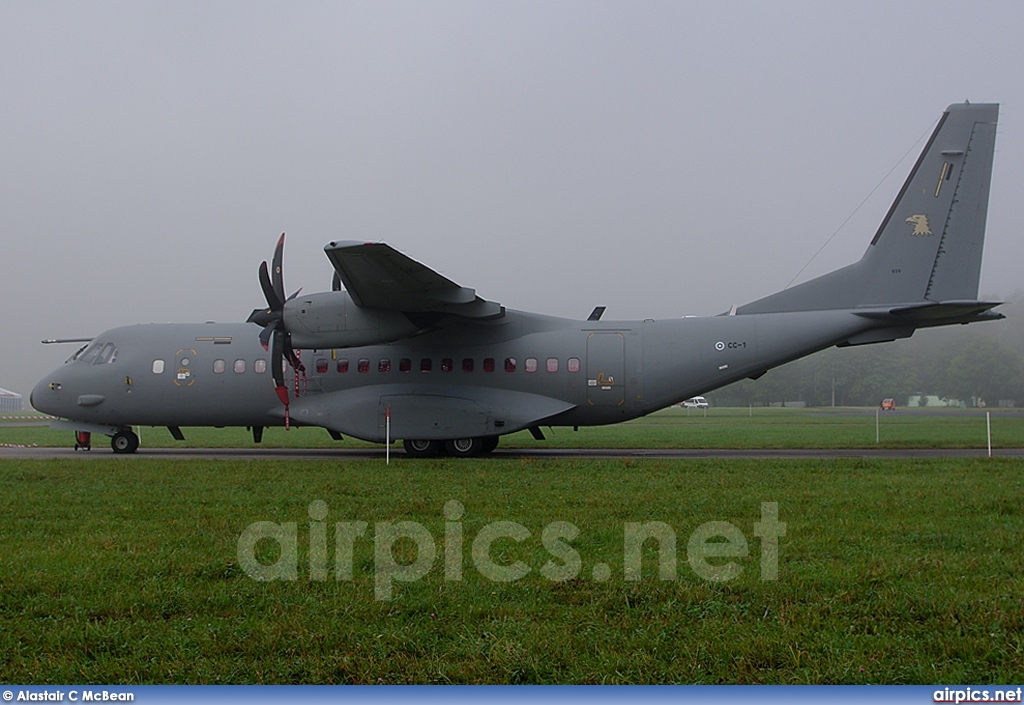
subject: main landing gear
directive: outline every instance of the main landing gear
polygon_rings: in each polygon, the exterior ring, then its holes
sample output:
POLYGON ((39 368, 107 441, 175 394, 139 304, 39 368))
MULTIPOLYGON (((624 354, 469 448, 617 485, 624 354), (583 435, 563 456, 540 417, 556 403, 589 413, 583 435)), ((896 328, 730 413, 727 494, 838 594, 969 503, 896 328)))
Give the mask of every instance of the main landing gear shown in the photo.
POLYGON ((463 458, 474 457, 489 453, 497 448, 499 441, 498 436, 455 439, 446 441, 436 440, 405 440, 403 444, 406 452, 410 457, 421 458, 438 457, 444 455, 463 458))
POLYGON ((122 429, 111 437, 111 446, 114 453, 123 454, 128 454, 135 453, 138 449, 140 441, 139 437, 130 429, 122 429))

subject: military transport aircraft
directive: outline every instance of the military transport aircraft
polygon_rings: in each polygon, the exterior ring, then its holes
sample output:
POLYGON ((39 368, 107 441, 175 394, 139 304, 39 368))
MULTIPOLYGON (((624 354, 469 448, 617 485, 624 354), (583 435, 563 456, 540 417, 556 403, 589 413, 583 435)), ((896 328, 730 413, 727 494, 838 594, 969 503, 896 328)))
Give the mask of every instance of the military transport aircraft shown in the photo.
POLYGON ((110 435, 115 453, 133 453, 139 446, 136 425, 165 426, 180 440, 182 426, 246 426, 259 442, 265 427, 291 424, 322 427, 337 439, 345 435, 374 442, 402 439, 408 455, 472 456, 493 451, 500 436, 527 429, 540 441, 543 427, 609 424, 633 419, 825 348, 876 343, 908 337, 918 328, 1000 319, 993 302, 977 300, 998 110, 997 104, 959 104, 948 107, 860 261, 717 316, 635 321, 604 321, 601 307, 583 322, 517 311, 481 297, 385 244, 339 241, 324 247, 337 275, 331 292, 285 296, 282 271, 283 235, 277 246, 270 271, 264 261, 258 275, 268 306, 254 311, 245 324, 152 324, 115 328, 99 335, 34 388, 30 401, 37 410, 58 416, 57 427, 110 435))

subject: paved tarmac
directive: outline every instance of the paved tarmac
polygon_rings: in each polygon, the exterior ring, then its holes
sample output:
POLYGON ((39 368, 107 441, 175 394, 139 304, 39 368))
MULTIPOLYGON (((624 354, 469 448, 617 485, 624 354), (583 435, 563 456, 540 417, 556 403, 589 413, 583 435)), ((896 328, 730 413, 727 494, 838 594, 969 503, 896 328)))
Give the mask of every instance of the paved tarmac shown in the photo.
MULTIPOLYGON (((987 457, 987 449, 892 449, 870 448, 848 449, 561 449, 542 448, 518 449, 499 449, 485 458, 581 459, 649 458, 670 459, 797 459, 862 458, 906 459, 927 458, 972 458, 987 457)), ((204 460, 213 459, 244 460, 323 460, 385 459, 385 450, 381 448, 295 449, 271 448, 225 448, 213 449, 141 448, 135 455, 115 455, 104 442, 90 451, 76 451, 72 448, 0 447, 0 459, 91 459, 95 458, 204 460)), ((1024 458, 1024 447, 992 450, 992 457, 1024 458)), ((392 448, 391 459, 401 460, 406 457, 403 450, 392 448)))

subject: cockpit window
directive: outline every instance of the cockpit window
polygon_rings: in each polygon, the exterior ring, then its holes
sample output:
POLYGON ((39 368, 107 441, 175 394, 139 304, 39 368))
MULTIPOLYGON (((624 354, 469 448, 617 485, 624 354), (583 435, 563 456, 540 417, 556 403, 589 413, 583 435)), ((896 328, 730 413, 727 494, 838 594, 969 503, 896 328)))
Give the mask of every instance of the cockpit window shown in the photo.
POLYGON ((97 365, 113 363, 116 359, 117 355, 117 350, 113 343, 109 343, 95 342, 88 346, 84 351, 71 358, 85 364, 92 364, 97 365))
POLYGON ((115 347, 112 343, 106 343, 100 351, 94 363, 95 365, 113 363, 116 359, 117 355, 117 351, 115 347))
POLYGON ((76 361, 89 346, 90 345, 86 344, 79 348, 72 356, 67 359, 65 364, 76 361))
POLYGON ((76 359, 85 364, 92 364, 94 363, 103 347, 102 343, 97 342, 92 344, 76 359))

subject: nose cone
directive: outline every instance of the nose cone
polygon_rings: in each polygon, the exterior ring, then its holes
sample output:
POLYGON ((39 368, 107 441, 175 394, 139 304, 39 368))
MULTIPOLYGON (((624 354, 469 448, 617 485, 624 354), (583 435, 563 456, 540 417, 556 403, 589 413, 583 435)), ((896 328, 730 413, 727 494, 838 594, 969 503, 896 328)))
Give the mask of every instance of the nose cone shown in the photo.
POLYGON ((50 374, 37 384, 30 393, 30 404, 35 410, 56 416, 61 415, 64 398, 62 387, 56 374, 50 374))

